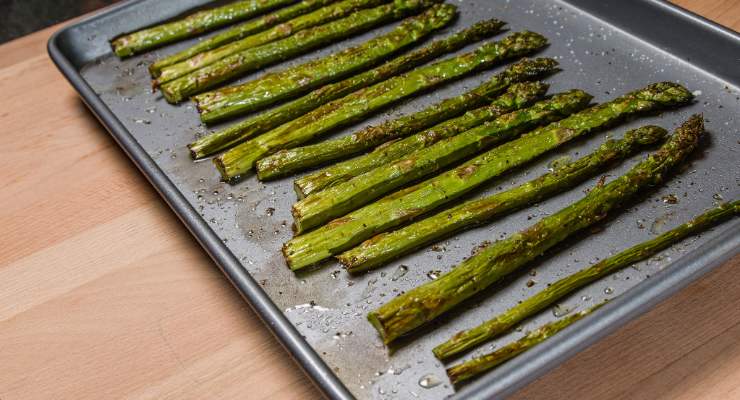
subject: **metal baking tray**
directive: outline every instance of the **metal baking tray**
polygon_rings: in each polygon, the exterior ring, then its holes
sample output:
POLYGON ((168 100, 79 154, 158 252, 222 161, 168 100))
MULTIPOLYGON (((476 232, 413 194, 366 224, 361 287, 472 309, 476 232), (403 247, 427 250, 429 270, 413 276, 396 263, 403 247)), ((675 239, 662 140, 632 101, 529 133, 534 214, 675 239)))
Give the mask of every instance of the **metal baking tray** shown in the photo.
MULTIPOLYGON (((470 305, 389 354, 365 318, 365 313, 400 292, 427 281, 432 270, 446 270, 463 259, 477 243, 509 234, 581 197, 595 180, 527 209, 441 243, 445 251, 423 250, 362 277, 350 277, 334 264, 296 276, 285 267, 279 248, 291 235, 289 210, 294 198, 290 178, 264 185, 253 178, 233 187, 220 182, 211 162, 191 162, 184 145, 205 132, 191 104, 172 106, 151 92, 145 66, 157 57, 190 44, 186 42, 121 62, 111 54, 107 40, 115 35, 170 18, 206 2, 202 0, 139 0, 126 2, 58 31, 49 41, 49 55, 97 117, 293 357, 328 398, 443 398, 454 393, 444 374, 444 368, 432 356, 430 348, 461 328, 471 327, 538 290, 548 282, 604 256, 662 232, 722 200, 740 198, 740 136, 737 131, 740 102, 740 35, 667 3, 647 0, 474 0, 456 1, 462 14, 456 24, 436 38, 490 16, 508 21, 511 31, 530 29, 546 35, 553 44, 540 54, 559 58, 563 71, 549 78, 553 92, 580 87, 602 101, 654 81, 678 81, 694 91, 698 100, 691 106, 626 123, 608 132, 617 136, 629 128, 651 122, 672 129, 694 112, 704 112, 710 135, 689 165, 665 185, 649 193, 584 240, 570 242, 470 305), (664 204, 660 197, 670 194, 678 196, 679 204, 664 204), (537 282, 531 289, 525 283, 531 278, 537 282), (421 385, 438 380, 440 385, 421 385)), ((580 308, 624 293, 602 309, 533 350, 499 368, 458 392, 458 398, 496 398, 508 395, 648 309, 738 252, 740 241, 740 221, 735 220, 576 293, 562 302, 564 307, 580 308)), ((582 155, 603 141, 607 133, 599 133, 578 141, 496 181, 477 195, 497 190, 543 173, 551 161, 566 155, 582 155)), ((362 126, 415 110, 460 92, 487 78, 494 71, 487 71, 406 102, 357 126, 362 126)), ((271 68, 278 69, 358 43, 387 26, 271 68)), ((524 330, 556 318, 550 311, 521 324, 524 330)), ((641 155, 608 172, 612 177, 628 169, 641 155)), ((515 332, 492 343, 498 346, 521 334, 515 332)), ((355 127, 335 133, 342 136, 355 127)))

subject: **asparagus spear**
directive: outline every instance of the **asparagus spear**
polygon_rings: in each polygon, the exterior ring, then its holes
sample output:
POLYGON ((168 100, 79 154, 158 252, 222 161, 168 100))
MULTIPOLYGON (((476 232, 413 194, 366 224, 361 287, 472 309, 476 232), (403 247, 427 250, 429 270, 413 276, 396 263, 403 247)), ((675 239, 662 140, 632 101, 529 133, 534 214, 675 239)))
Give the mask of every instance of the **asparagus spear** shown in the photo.
POLYGON ((337 256, 350 273, 356 273, 381 266, 388 261, 455 232, 489 221, 494 218, 571 188, 598 173, 614 162, 628 157, 646 146, 652 145, 664 139, 667 133, 664 129, 653 126, 647 126, 627 132, 622 140, 608 140, 592 153, 574 162, 563 165, 553 171, 514 188, 483 198, 469 201, 394 231, 380 234, 337 256))
POLYGON ((336 1, 337 0, 302 0, 301 2, 278 10, 274 12, 238 25, 215 35, 179 52, 157 60, 149 66, 149 70, 153 78, 157 78, 163 68, 170 66, 190 58, 196 55, 268 29, 276 25, 299 16, 307 13, 336 1))
POLYGON ((436 280, 409 291, 369 313, 368 318, 387 344, 391 341, 436 318, 537 257, 553 246, 585 228, 603 220, 609 213, 634 197, 640 190, 660 184, 668 173, 680 164, 696 148, 704 130, 702 117, 697 115, 692 117, 678 129, 672 137, 656 152, 630 169, 627 173, 605 185, 597 185, 582 199, 531 226, 500 241, 482 248, 479 252, 436 280))
MULTIPOLYGON (((458 50, 471 42, 480 40, 498 31, 501 25, 494 19, 480 22, 445 39, 436 41, 421 49, 399 57, 371 70, 337 83, 326 85, 301 98, 285 104, 193 142, 189 146, 193 158, 202 158, 232 146, 247 139, 275 128, 282 124, 309 112, 319 106, 328 102, 342 97, 358 89, 379 82, 410 69, 432 59, 441 54, 458 50)), ((517 80, 530 79, 554 70, 557 63, 550 59, 541 59, 534 61, 522 61, 531 64, 531 69, 524 67, 523 72, 532 72, 533 77, 523 76, 517 80)))
POLYGON ((297 32, 334 21, 344 17, 359 9, 374 7, 381 5, 388 0, 344 0, 319 9, 305 15, 299 16, 285 23, 264 31, 202 53, 188 59, 162 69, 159 76, 152 83, 156 87, 197 70, 205 67, 225 58, 259 46, 285 38, 297 32))
POLYGON ((460 332, 447 341, 434 348, 433 352, 438 359, 445 359, 458 355, 471 349, 475 346, 506 332, 522 320, 533 315, 573 292, 599 279, 652 256, 689 236, 695 235, 730 218, 740 215, 740 199, 730 203, 723 204, 687 222, 652 239, 625 250, 614 256, 605 259, 587 268, 581 270, 550 285, 545 289, 490 320, 472 329, 460 332))
POLYGON ((237 21, 244 20, 282 6, 293 3, 297 0, 247 0, 236 2, 220 7, 194 13, 182 19, 148 28, 132 33, 119 36, 111 40, 112 50, 120 57, 127 57, 140 53, 174 42, 198 35, 202 33, 237 21))
POLYGON ((488 354, 473 359, 462 363, 447 369, 447 374, 453 385, 457 385, 497 366, 517 356, 527 350, 546 340, 567 327, 599 308, 606 303, 601 303, 588 309, 574 313, 556 321, 551 322, 544 325, 534 331, 526 333, 522 338, 488 354))
POLYGON ((239 176, 249 171, 258 160, 281 149, 293 147, 320 136, 333 129, 360 120, 372 112, 424 91, 461 77, 474 71, 489 67, 504 60, 521 56, 543 47, 546 43, 546 39, 540 35, 532 32, 514 33, 501 41, 486 44, 472 52, 418 68, 403 75, 394 77, 367 88, 361 89, 345 97, 326 104, 291 122, 235 147, 214 160, 225 181, 236 181, 239 176))
MULTIPOLYGON (((456 13, 448 6, 434 7, 418 16, 409 18, 387 34, 377 36, 361 44, 327 56, 242 84, 204 93, 194 97, 203 122, 210 123, 260 109, 276 101, 307 92, 318 86, 375 65, 385 58, 420 40, 451 22, 456 13)), ((324 103, 350 93, 355 89, 365 86, 420 64, 443 53, 453 51, 470 42, 479 40, 499 32, 504 23, 496 20, 487 20, 452 36, 449 40, 436 42, 432 45, 395 60, 383 66, 347 79, 334 85, 324 86, 307 97, 285 105, 267 115, 281 115, 290 112, 301 115, 324 103)))
POLYGON ((307 197, 294 205, 292 211, 294 218, 295 232, 301 233, 367 204, 384 195, 409 183, 430 175, 497 144, 511 139, 522 133, 540 125, 559 120, 588 106, 592 96, 580 90, 572 90, 539 102, 528 108, 511 112, 500 117, 491 122, 412 153, 400 159, 360 175, 348 181, 307 197))
MULTIPOLYGON (((499 113, 495 103, 457 118, 451 119, 405 139, 396 141, 391 140, 380 146, 371 153, 329 166, 323 169, 296 179, 294 185, 296 193, 300 199, 366 172, 374 168, 395 160, 415 150, 429 146, 445 138, 450 137, 492 119, 499 117, 503 112, 499 113)), ((555 70, 558 62, 546 57, 533 60, 523 60, 514 64, 501 73, 492 77, 489 83, 498 82, 501 88, 491 93, 487 93, 486 97, 493 95, 511 83, 538 78, 555 70)), ((407 135, 406 121, 413 123, 416 115, 423 115, 423 112, 385 123, 377 127, 370 127, 352 135, 350 140, 356 143, 362 142, 368 145, 375 145, 399 134, 407 135), (376 137, 375 132, 381 132, 376 137)), ((328 146, 334 143, 340 144, 344 138, 322 142, 328 146)), ((473 108, 477 103, 476 96, 466 102, 473 108)))
POLYGON ((626 117, 688 102, 693 96, 684 88, 674 83, 657 83, 626 95, 604 104, 595 106, 558 122, 536 130, 515 140, 495 148, 452 170, 414 186, 389 195, 378 201, 337 219, 314 231, 294 238, 284 246, 283 251, 290 267, 295 270, 312 265, 349 249, 376 234, 398 226, 457 198, 495 177, 575 138, 608 126, 626 117))
MULTIPOLYGON (((222 59, 207 66, 164 84, 160 88, 168 102, 177 103, 191 96, 248 73, 297 56, 312 50, 369 30, 385 23, 402 17, 438 0, 397 0, 393 3, 358 11, 346 17, 325 24, 301 31, 283 39, 245 50, 222 59)), ((444 20, 451 20, 457 8, 450 5, 442 5, 434 8, 435 21, 444 20)))
POLYGON ((330 161, 346 157, 392 139, 406 136, 440 122, 459 115, 465 111, 485 104, 491 101, 491 97, 498 94, 515 79, 522 76, 521 69, 528 64, 518 63, 472 90, 455 97, 447 99, 416 113, 383 123, 379 126, 373 126, 366 128, 355 134, 332 140, 325 141, 318 144, 280 151, 257 164, 258 175, 260 179, 269 179, 294 173, 330 161))

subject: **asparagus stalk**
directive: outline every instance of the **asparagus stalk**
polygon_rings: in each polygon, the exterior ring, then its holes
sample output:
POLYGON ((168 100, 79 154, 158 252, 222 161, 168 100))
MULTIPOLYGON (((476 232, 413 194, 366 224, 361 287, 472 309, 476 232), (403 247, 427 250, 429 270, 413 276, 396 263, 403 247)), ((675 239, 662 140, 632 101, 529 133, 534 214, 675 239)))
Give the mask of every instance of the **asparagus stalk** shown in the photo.
POLYGON ((434 348, 433 352, 438 359, 446 359, 470 350, 477 345, 504 333, 526 318, 533 315, 573 292, 595 281, 654 255, 689 236, 696 235, 730 218, 740 215, 740 199, 730 203, 723 204, 683 224, 652 239, 625 250, 614 256, 605 259, 587 268, 581 270, 550 285, 545 289, 490 320, 472 329, 460 332, 447 341, 434 348))
POLYGON ((369 313, 368 319, 379 332, 385 343, 389 343, 395 339, 431 321, 542 254, 550 248, 576 233, 604 219, 609 213, 634 197, 640 190, 660 184, 668 173, 679 165, 696 147, 704 132, 703 117, 696 115, 683 124, 667 142, 656 152, 630 169, 627 173, 605 185, 597 185, 582 199, 531 226, 500 241, 482 248, 479 252, 436 280, 409 291, 369 313))
POLYGON ((120 57, 127 57, 150 50, 154 48, 195 36, 200 34, 234 22, 244 20, 282 6, 293 3, 297 0, 247 0, 230 3, 224 6, 194 13, 182 19, 148 28, 132 33, 122 35, 111 40, 112 50, 120 57))
MULTIPOLYGON (((480 22, 447 38, 436 41, 423 48, 399 57, 371 70, 336 83, 323 86, 301 98, 285 104, 193 142, 189 146, 193 158, 200 158, 208 156, 237 144, 247 139, 275 128, 282 124, 309 112, 321 105, 344 96, 356 90, 384 80, 422 64, 442 54, 455 51, 470 43, 491 35, 500 30, 500 23, 495 19, 480 22)), ((542 75, 555 69, 557 63, 549 58, 533 61, 525 61, 532 64, 533 71, 538 71, 538 75, 542 75), (540 66, 537 70, 533 70, 535 66, 540 66)), ((525 80, 526 76, 519 79, 525 80)))
MULTIPOLYGON (((203 122, 211 123, 260 109, 277 101, 304 93, 321 85, 376 65, 382 60, 417 42, 451 22, 455 15, 454 10, 448 6, 439 6, 406 20, 390 32, 375 37, 361 44, 327 56, 242 84, 204 93, 194 97, 203 122)), ((443 53, 455 50, 470 42, 479 40, 499 32, 504 23, 496 20, 487 20, 459 33, 448 40, 439 42, 375 69, 344 80, 334 85, 324 86, 305 98, 297 100, 267 114, 281 116, 288 112, 301 115, 324 103, 350 93, 355 89, 365 86, 420 64, 443 53), (376 72, 380 77, 373 76, 376 72)))
MULTIPOLYGON (((291 36, 231 55, 202 68, 164 84, 160 88, 168 102, 177 103, 193 95, 267 66, 286 60, 315 49, 366 31, 419 10, 423 7, 439 0, 397 0, 393 3, 354 12, 346 17, 325 24, 301 31, 291 36)), ((435 17, 444 20, 451 20, 457 8, 450 5, 435 6, 435 17)))
POLYGON ((163 68, 173 65, 197 55, 251 35, 264 31, 276 25, 299 16, 310 12, 336 1, 337 0, 302 0, 301 2, 278 10, 274 12, 238 25, 215 35, 179 52, 157 60, 149 66, 149 71, 153 78, 157 78, 163 68))
POLYGON ((360 120, 372 112, 385 107, 416 94, 511 58, 518 57, 543 47, 548 42, 541 35, 531 32, 514 33, 501 41, 485 44, 473 52, 418 68, 403 75, 394 77, 326 104, 291 122, 237 146, 214 159, 225 181, 238 180, 239 176, 249 171, 258 160, 281 149, 294 147, 324 134, 334 129, 360 120))
POLYGON ((294 173, 324 163, 349 156, 391 139, 407 136, 418 131, 450 118, 455 117, 470 109, 481 106, 491 101, 492 96, 497 95, 515 80, 523 76, 521 69, 527 67, 528 63, 518 63, 474 89, 458 96, 443 101, 416 113, 383 123, 379 126, 372 126, 352 135, 322 142, 318 144, 280 151, 273 155, 264 159, 257 164, 258 175, 260 179, 270 179, 294 173))
POLYGON ((458 167, 410 188, 404 189, 333 221, 314 231, 294 238, 284 246, 283 251, 290 267, 295 270, 312 265, 351 248, 378 233, 387 231, 453 200, 511 169, 521 165, 575 138, 609 126, 626 117, 662 109, 689 101, 693 96, 684 88, 674 83, 657 83, 618 98, 610 102, 595 106, 558 122, 539 129, 489 151, 458 167))
POLYGON ((606 303, 601 303, 588 309, 574 313, 556 321, 551 322, 544 325, 534 331, 526 333, 522 338, 488 354, 473 359, 462 363, 447 369, 447 374, 452 384, 457 385, 497 366, 517 356, 549 338, 599 308, 606 303))
POLYGON ((579 90, 572 90, 539 102, 528 108, 511 112, 500 117, 491 122, 412 153, 398 160, 360 175, 348 181, 307 197, 295 204, 292 209, 295 231, 301 233, 367 204, 384 195, 409 183, 430 175, 497 144, 511 139, 522 133, 540 125, 559 120, 588 106, 593 96, 579 90))
POLYGON ((390 260, 456 232, 487 222, 494 218, 541 200, 547 197, 571 188, 603 170, 611 164, 632 155, 644 147, 656 144, 664 139, 667 133, 664 129, 652 125, 628 131, 621 140, 608 140, 592 153, 578 160, 561 166, 551 172, 511 189, 483 198, 469 201, 394 231, 380 234, 341 254, 338 258, 350 273, 356 273, 379 267, 390 260))
POLYGON ((225 58, 244 51, 288 37, 297 32, 334 21, 344 17, 359 9, 374 7, 381 5, 388 0, 344 0, 319 9, 305 15, 299 16, 285 23, 264 31, 202 53, 188 59, 162 69, 152 84, 156 87, 197 70, 205 67, 225 58))
MULTIPOLYGON (((329 166, 323 169, 296 179, 294 185, 296 193, 300 199, 334 185, 343 182, 377 167, 386 164, 414 151, 432 145, 438 141, 479 125, 484 122, 494 119, 511 110, 504 111, 495 103, 476 110, 457 118, 451 119, 405 139, 396 141, 390 140, 371 153, 329 166)), ((497 81, 500 88, 490 93, 486 93, 486 97, 493 95, 511 83, 534 79, 553 72, 557 66, 557 62, 546 57, 533 60, 523 60, 509 67, 503 72, 492 77, 489 83, 497 81)), ((351 136, 353 143, 365 143, 369 146, 381 143, 391 137, 407 133, 405 121, 413 122, 416 114, 385 123, 377 127, 368 128, 351 136), (376 137, 375 132, 381 132, 376 137)), ((329 146, 333 143, 340 144, 344 138, 322 142, 329 146)), ((471 107, 475 106, 477 96, 467 100, 471 107)))

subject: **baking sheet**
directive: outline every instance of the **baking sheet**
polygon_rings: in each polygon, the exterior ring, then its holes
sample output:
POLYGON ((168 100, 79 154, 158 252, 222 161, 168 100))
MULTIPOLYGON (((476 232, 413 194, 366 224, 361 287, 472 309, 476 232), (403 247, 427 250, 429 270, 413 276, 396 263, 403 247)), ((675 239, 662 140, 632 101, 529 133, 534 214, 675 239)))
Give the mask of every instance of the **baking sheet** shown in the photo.
MULTIPOLYGON (((81 78, 117 121, 102 120, 115 133, 121 127, 145 153, 139 155, 122 141, 122 145, 148 176, 152 161, 179 193, 172 193, 166 182, 154 184, 201 240, 212 232, 219 240, 203 244, 216 259, 228 258, 230 252, 326 365, 305 358, 300 340, 281 331, 280 322, 263 311, 262 315, 283 340, 297 340, 286 345, 331 397, 343 397, 342 387, 330 388, 333 378, 324 376, 330 369, 354 397, 371 399, 398 398, 442 398, 453 393, 442 368, 429 350, 461 328, 471 327, 543 288, 548 283, 606 256, 669 229, 719 202, 740 197, 739 140, 737 128, 740 91, 733 81, 701 69, 562 1, 476 1, 455 2, 462 14, 455 25, 434 37, 439 38, 481 19, 495 17, 507 21, 511 31, 529 29, 546 35, 553 44, 539 55, 557 57, 563 71, 547 79, 552 93, 574 88, 585 89, 600 102, 655 81, 677 81, 696 93, 697 102, 688 107, 633 121, 574 142, 526 167, 502 177, 471 198, 502 190, 542 174, 551 162, 564 156, 579 157, 597 147, 607 136, 618 137, 631 128, 650 123, 673 129, 694 112, 703 112, 710 136, 701 150, 676 177, 603 225, 604 229, 581 241, 566 243, 540 262, 530 266, 432 327, 424 336, 408 340, 390 356, 363 316, 401 291, 420 285, 464 259, 477 244, 506 236, 582 197, 584 190, 594 184, 595 179, 537 205, 442 242, 434 250, 428 248, 361 277, 349 277, 335 262, 313 271, 296 275, 286 268, 279 249, 290 236, 290 205, 295 201, 291 178, 265 184, 251 178, 233 187, 218 181, 218 174, 209 161, 192 163, 184 145, 205 132, 192 105, 169 106, 159 94, 151 94, 146 66, 157 57, 189 45, 191 41, 120 62, 96 45, 78 59, 81 78), (199 216, 188 215, 187 204, 172 204, 184 199, 199 216), (662 201, 668 194, 679 198, 677 205, 662 201), (199 217, 201 226, 191 223, 199 217)), ((592 285, 563 300, 558 310, 583 308, 622 293, 646 280, 665 281, 687 254, 707 243, 701 254, 715 248, 715 254, 694 267, 705 270, 733 249, 718 252, 720 242, 709 243, 727 234, 737 251, 737 223, 730 223, 686 241, 652 259, 592 285)), ((355 126, 335 133, 340 136, 361 127, 411 112, 475 86, 503 67, 487 71, 408 101, 355 126)), ((516 331, 480 348, 469 357, 517 338, 523 331, 556 318, 560 311, 551 310, 523 323, 516 331)), ((391 25, 269 69, 273 70, 303 62, 361 42, 374 34, 392 29, 391 25)), ((152 20, 181 12, 188 4, 179 4, 159 14, 145 7, 147 1, 133 3, 139 16, 152 20)), ((505 393, 533 376, 534 367, 520 367, 521 376, 496 392, 505 393)), ((613 304, 581 322, 585 326, 620 310, 613 304)), ((614 177, 627 170, 642 154, 607 172, 614 177)), ((86 36, 106 23, 97 19, 92 26, 81 25, 86 36)), ((248 282, 235 282, 242 292, 255 290, 248 282)), ((469 390, 482 394, 484 380, 469 390)), ((642 300, 643 309, 658 295, 642 300)), ((92 104, 99 118, 101 110, 92 104)))

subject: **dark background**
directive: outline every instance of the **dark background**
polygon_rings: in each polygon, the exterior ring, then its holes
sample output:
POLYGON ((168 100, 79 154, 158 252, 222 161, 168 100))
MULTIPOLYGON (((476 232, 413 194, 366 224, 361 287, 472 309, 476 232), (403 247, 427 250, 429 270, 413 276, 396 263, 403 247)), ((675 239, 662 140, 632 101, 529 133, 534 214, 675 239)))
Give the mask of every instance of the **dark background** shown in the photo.
POLYGON ((0 0, 0 44, 66 20, 114 3, 120 0, 0 0))

